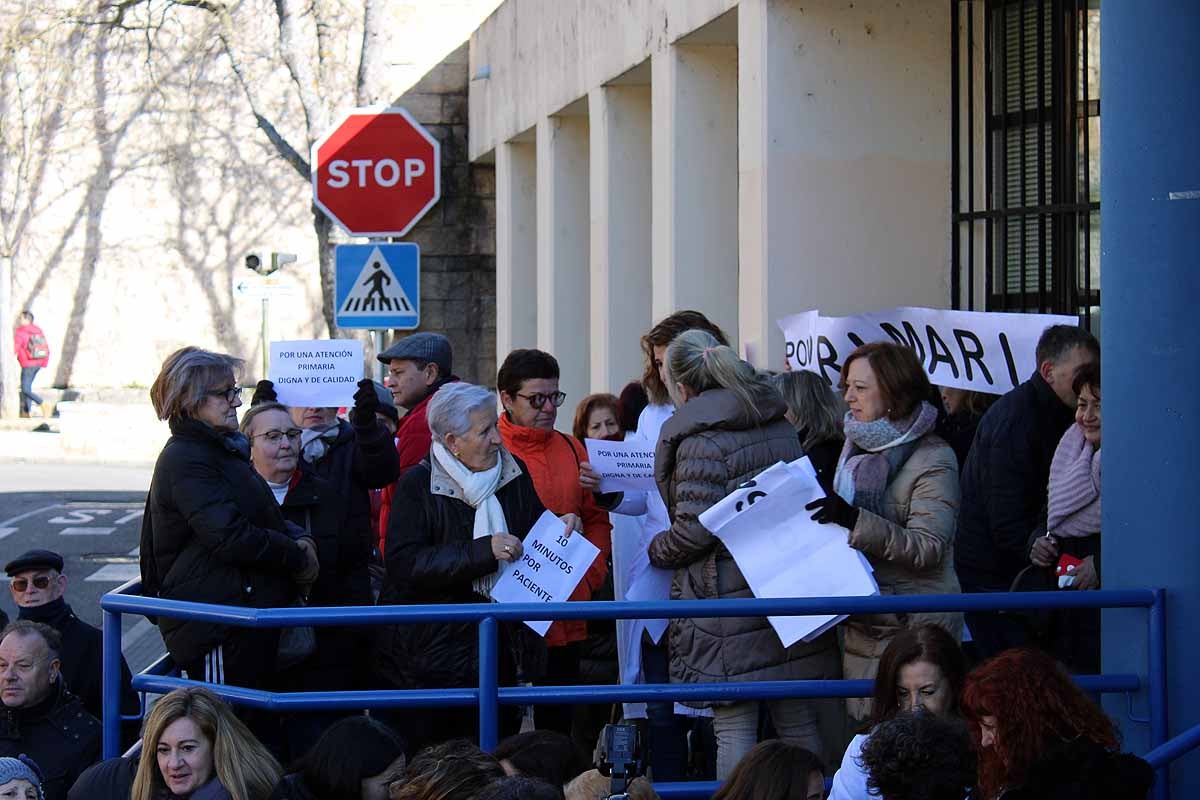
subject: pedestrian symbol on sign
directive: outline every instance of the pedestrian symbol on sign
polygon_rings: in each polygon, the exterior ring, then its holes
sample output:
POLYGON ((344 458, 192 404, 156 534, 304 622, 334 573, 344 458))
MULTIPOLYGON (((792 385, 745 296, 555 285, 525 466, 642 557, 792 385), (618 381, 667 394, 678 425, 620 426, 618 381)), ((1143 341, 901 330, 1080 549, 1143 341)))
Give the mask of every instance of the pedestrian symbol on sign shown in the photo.
POLYGON ((367 259, 353 287, 340 306, 338 315, 347 317, 362 316, 374 316, 381 313, 390 314, 408 314, 413 312, 412 303, 379 248, 375 247, 367 259))

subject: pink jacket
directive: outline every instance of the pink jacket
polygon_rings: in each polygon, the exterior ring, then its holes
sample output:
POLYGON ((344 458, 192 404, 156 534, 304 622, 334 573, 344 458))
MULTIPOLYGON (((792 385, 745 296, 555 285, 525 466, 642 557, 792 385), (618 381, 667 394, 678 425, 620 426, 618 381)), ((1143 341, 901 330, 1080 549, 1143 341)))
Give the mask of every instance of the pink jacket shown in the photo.
POLYGON ((21 367, 46 367, 49 359, 48 353, 49 349, 47 344, 47 356, 36 360, 30 357, 28 347, 29 339, 35 335, 45 338, 43 331, 36 325, 31 323, 16 328, 14 332, 14 346, 18 362, 21 367))

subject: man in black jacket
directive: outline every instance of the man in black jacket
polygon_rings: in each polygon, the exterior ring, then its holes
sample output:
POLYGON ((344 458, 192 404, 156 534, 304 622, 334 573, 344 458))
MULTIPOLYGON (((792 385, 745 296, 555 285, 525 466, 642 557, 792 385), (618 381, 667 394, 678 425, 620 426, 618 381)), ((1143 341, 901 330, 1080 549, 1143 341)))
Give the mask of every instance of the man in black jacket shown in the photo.
MULTIPOLYGON (((960 512, 955 547, 955 567, 963 592, 1008 592, 1018 572, 1030 563, 1027 542, 1044 514, 1050 465, 1060 440, 1073 421, 1076 400, 1072 384, 1079 367, 1099 360, 1099 344, 1091 334, 1078 327, 1059 325, 1047 328, 1039 340, 1036 353, 1038 368, 1030 379, 998 400, 981 420, 962 475, 960 512)), ((979 657, 986 658, 1008 648, 1025 644, 1027 639, 1021 620, 999 612, 973 612, 965 617, 979 657)))
POLYGON ((59 655, 61 639, 57 631, 47 625, 26 621, 17 621, 6 627, 0 635, 0 699, 4 705, 0 713, 0 756, 11 757, 24 753, 37 762, 45 777, 43 784, 46 800, 66 800, 68 790, 83 771, 98 760, 101 750, 101 727, 99 721, 87 713, 79 699, 68 692, 61 677, 59 655))
MULTIPOLYGON (((82 701, 88 713, 97 718, 102 718, 102 668, 103 640, 101 631, 78 618, 64 597, 69 578, 63 573, 64 562, 62 556, 52 551, 39 549, 26 552, 6 564, 5 571, 10 578, 10 592, 19 610, 18 619, 44 623, 58 631, 62 638, 61 673, 68 689, 82 701)), ((140 707, 138 696, 131 688, 131 672, 122 656, 121 712, 128 715, 138 714, 140 707)))

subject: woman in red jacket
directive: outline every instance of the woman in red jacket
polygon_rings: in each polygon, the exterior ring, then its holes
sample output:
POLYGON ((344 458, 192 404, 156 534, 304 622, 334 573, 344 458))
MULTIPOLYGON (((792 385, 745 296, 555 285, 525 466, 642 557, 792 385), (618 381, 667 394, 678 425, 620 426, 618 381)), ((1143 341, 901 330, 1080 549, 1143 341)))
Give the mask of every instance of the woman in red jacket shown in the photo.
MULTIPOLYGON (((582 518, 584 536, 601 551, 569 600, 589 600, 604 582, 611 545, 611 525, 606 512, 597 506, 591 492, 582 488, 579 479, 579 465, 587 459, 586 451, 577 439, 554 429, 558 410, 567 396, 559 388, 560 369, 554 357, 540 350, 521 349, 510 352, 499 371, 497 383, 504 412, 500 417, 499 428, 505 447, 525 463, 542 504, 556 515, 575 514, 582 518)), ((580 654, 579 645, 587 636, 586 622, 565 620, 553 623, 546 636, 547 660, 545 678, 537 682, 549 685, 569 685, 578 683, 580 654)), ((572 707, 568 705, 541 705, 535 710, 537 727, 571 734, 572 707)))

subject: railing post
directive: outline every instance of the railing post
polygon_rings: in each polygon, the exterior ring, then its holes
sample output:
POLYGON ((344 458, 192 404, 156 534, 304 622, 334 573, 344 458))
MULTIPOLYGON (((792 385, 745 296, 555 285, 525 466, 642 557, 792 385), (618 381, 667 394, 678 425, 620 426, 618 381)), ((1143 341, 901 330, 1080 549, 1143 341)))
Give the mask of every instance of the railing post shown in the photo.
MULTIPOLYGON (((1169 736, 1167 674, 1167 645, 1166 594, 1163 588, 1154 589, 1154 601, 1149 610, 1149 674, 1150 734, 1151 750, 1167 742, 1169 736)), ((1155 788, 1155 800, 1169 800, 1170 795, 1169 776, 1169 766, 1165 765, 1159 770, 1155 788)))
POLYGON ((102 657, 102 756, 106 759, 120 755, 121 704, 120 700, 121 662, 121 613, 104 610, 102 620, 103 651, 102 657))
POLYGON ((481 620, 479 627, 479 747, 488 753, 494 750, 498 742, 499 707, 498 688, 499 690, 498 673, 499 630, 497 620, 490 616, 481 620))

